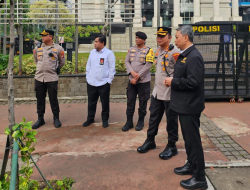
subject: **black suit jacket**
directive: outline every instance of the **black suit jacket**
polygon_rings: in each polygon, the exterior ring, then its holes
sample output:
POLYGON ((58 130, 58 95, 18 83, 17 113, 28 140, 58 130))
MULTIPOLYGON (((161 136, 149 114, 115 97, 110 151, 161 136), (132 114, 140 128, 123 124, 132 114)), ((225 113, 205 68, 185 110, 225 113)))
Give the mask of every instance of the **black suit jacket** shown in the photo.
POLYGON ((193 45, 180 54, 175 65, 173 79, 171 83, 171 95, 170 108, 177 112, 183 114, 197 114, 202 112, 205 108, 204 101, 204 62, 202 57, 200 53, 194 45, 193 45))

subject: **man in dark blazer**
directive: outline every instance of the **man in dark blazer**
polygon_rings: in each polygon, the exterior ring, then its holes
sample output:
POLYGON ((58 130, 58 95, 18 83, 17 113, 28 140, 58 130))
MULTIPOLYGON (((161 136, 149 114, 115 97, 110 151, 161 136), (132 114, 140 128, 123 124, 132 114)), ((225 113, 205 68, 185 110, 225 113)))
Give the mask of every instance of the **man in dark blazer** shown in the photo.
POLYGON ((175 44, 181 51, 174 68, 174 73, 173 77, 169 77, 164 80, 165 86, 171 86, 171 97, 170 108, 178 113, 186 151, 187 155, 187 163, 183 167, 175 168, 174 172, 179 175, 194 175, 190 179, 181 181, 181 186, 186 189, 204 189, 208 188, 205 176, 205 165, 204 156, 199 129, 200 125, 200 116, 205 107, 204 104, 204 62, 200 53, 193 44, 193 31, 191 25, 184 25, 177 29, 175 44))

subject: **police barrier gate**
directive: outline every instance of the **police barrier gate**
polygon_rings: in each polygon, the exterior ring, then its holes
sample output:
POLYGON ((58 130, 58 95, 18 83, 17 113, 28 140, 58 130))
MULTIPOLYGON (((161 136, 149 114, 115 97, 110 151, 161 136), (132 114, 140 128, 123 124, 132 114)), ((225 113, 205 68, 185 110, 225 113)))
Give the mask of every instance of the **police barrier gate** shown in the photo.
POLYGON ((250 46, 250 22, 239 22, 237 23, 236 24, 236 46, 237 48, 236 55, 236 97, 238 98, 238 102, 240 102, 244 99, 241 98, 249 98, 250 96, 250 91, 249 87, 250 79, 250 62, 249 64, 250 56, 250 52, 249 54, 250 46))
POLYGON ((213 22, 215 23, 198 23, 193 25, 194 37, 194 43, 196 47, 200 52, 203 57, 205 65, 205 79, 204 83, 205 91, 205 98, 232 98, 236 96, 235 85, 235 71, 234 73, 235 65, 235 59, 233 55, 234 49, 234 39, 233 24, 219 23, 213 22))

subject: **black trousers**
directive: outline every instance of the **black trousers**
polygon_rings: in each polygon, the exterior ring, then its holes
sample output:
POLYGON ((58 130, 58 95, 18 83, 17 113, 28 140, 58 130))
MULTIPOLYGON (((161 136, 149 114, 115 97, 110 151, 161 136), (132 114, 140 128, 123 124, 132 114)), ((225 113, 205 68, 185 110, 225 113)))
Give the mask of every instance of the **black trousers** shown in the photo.
POLYGON ((175 144, 178 140, 178 116, 176 112, 171 109, 170 108, 170 101, 168 101, 158 100, 156 96, 156 98, 152 96, 151 97, 150 112, 149 127, 147 133, 148 137, 153 137, 157 135, 160 122, 161 122, 164 112, 165 111, 166 118, 167 120, 167 124, 166 129, 168 133, 168 139, 169 143, 175 144))
POLYGON ((137 95, 138 93, 139 101, 139 107, 138 111, 139 117, 145 117, 146 113, 147 113, 146 108, 147 110, 147 102, 150 97, 150 82, 143 83, 139 83, 135 85, 134 85, 129 82, 128 84, 127 91, 127 108, 126 112, 127 116, 133 117, 135 111, 135 107, 137 95))
POLYGON ((185 143, 185 147, 187 155, 187 159, 192 165, 194 169, 194 173, 193 175, 196 179, 200 180, 204 180, 205 176, 205 168, 204 155, 201 140, 199 128, 200 126, 200 115, 202 114, 193 114, 187 115, 183 114, 179 114, 179 118, 182 132, 185 143))
POLYGON ((106 85, 98 86, 99 87, 92 86, 87 83, 88 104, 88 115, 87 119, 90 120, 94 120, 96 111, 96 109, 97 103, 99 96, 101 101, 102 107, 102 114, 101 112, 102 119, 103 121, 109 119, 109 114, 110 106, 109 108, 110 96, 110 84, 108 83, 104 84, 106 85))
POLYGON ((37 101, 37 113, 42 116, 45 112, 46 100, 45 101, 47 91, 48 93, 49 99, 52 112, 53 112, 54 116, 59 116, 60 108, 59 110, 59 105, 57 97, 58 83, 58 81, 50 82, 42 82, 35 80, 35 89, 37 101))

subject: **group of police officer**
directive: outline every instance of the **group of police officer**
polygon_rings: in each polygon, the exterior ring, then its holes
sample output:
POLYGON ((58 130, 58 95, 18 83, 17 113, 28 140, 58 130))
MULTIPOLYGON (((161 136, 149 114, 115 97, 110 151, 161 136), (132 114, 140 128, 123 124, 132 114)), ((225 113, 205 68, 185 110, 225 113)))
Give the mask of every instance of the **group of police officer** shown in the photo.
MULTIPOLYGON (((126 57, 125 64, 129 78, 127 89, 127 108, 126 112, 127 118, 126 124, 121 129, 125 132, 133 128, 133 118, 137 95, 139 99, 139 107, 138 112, 139 118, 135 130, 139 131, 143 129, 144 125, 144 119, 147 112, 147 102, 150 97, 150 84, 151 78, 150 69, 154 63, 156 69, 155 76, 155 84, 151 97, 149 127, 147 131, 147 137, 144 143, 136 149, 140 153, 145 153, 152 149, 156 149, 155 136, 157 135, 159 125, 165 112, 167 123, 166 129, 168 133, 168 142, 166 147, 159 156, 162 159, 167 160, 178 154, 176 143, 178 140, 178 115, 180 122, 187 155, 187 163, 182 167, 177 168, 173 171, 179 175, 193 175, 190 179, 181 181, 181 186, 187 189, 207 189, 207 184, 204 169, 204 158, 199 131, 200 123, 200 115, 204 107, 204 63, 202 57, 193 44, 193 31, 191 26, 185 25, 177 29, 176 38, 175 42, 176 46, 170 43, 172 38, 172 29, 168 27, 158 27, 156 35, 156 39, 159 47, 155 52, 149 47, 146 44, 147 35, 142 32, 136 32, 136 45, 129 49, 126 57)), ((57 96, 58 76, 60 69, 65 63, 64 51, 62 47, 53 43, 54 32, 51 30, 44 30, 41 34, 43 43, 35 48, 33 52, 34 57, 37 68, 35 76, 35 87, 37 102, 38 121, 31 128, 36 129, 45 124, 44 118, 46 93, 48 92, 51 107, 54 117, 54 124, 56 128, 62 127, 59 118, 59 106, 57 96)), ((115 58, 113 52, 106 48, 106 36, 100 36, 95 39, 95 49, 91 51, 87 66, 86 76, 88 87, 88 116, 87 121, 83 123, 84 128, 94 122, 97 100, 100 95, 102 104, 102 111, 103 127, 108 127, 109 109, 109 100, 110 86, 114 77, 115 71, 115 58)))

